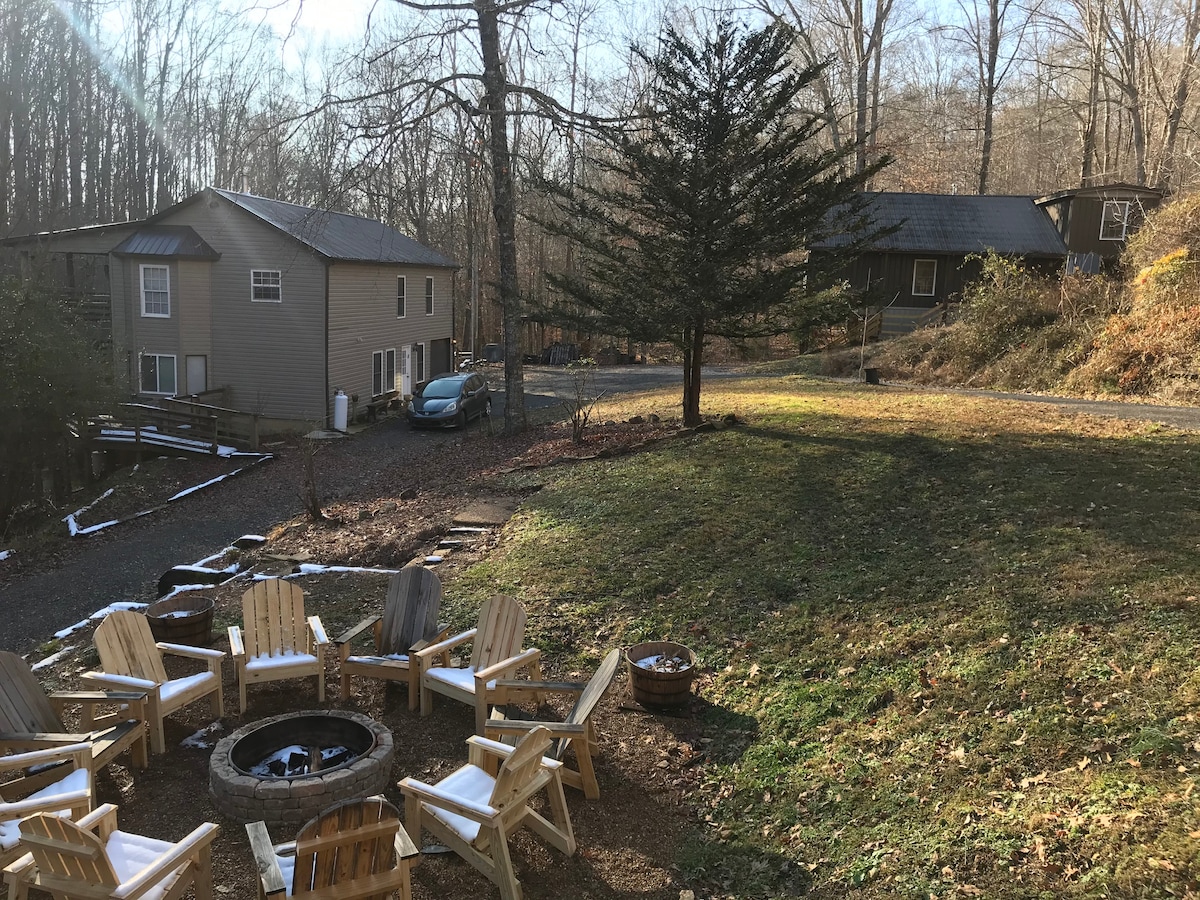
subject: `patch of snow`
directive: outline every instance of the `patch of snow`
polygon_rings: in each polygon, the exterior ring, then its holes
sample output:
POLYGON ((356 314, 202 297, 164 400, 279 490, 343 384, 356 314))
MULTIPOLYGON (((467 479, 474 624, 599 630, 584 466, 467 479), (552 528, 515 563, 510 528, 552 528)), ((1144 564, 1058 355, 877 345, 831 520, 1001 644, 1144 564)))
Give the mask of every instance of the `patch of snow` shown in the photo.
POLYGON ((71 532, 72 536, 79 535, 84 535, 94 533, 117 524, 119 524, 118 520, 112 520, 95 525, 80 529, 74 523, 72 516, 72 521, 69 526, 72 528, 71 532))
MULTIPOLYGON (((394 569, 341 566, 328 566, 304 563, 299 566, 299 572, 292 575, 310 575, 328 572, 354 572, 384 574, 396 574, 398 570, 394 569)), ((256 579, 264 579, 272 577, 264 575, 255 575, 256 579)))
POLYGON ((184 738, 179 746, 204 750, 209 749, 215 745, 216 739, 208 740, 215 735, 224 730, 222 725, 218 720, 202 729, 184 738))
MULTIPOLYGON (((142 428, 141 442, 148 445, 181 450, 193 450, 199 452, 211 453, 212 442, 196 440, 158 432, 151 426, 142 428)), ((137 439, 133 429, 102 428, 100 434, 99 440, 120 443, 133 443, 137 439)), ((236 448, 217 445, 217 456, 228 458, 239 452, 236 448)))
POLYGON ((55 653, 31 665, 30 670, 35 671, 51 666, 76 648, 72 645, 67 646, 55 653))
POLYGON ((0 551, 0 561, 7 559, 11 555, 13 551, 9 550, 0 551))
POLYGON ((223 474, 198 485, 183 490, 170 497, 167 502, 173 501, 183 497, 229 478, 244 470, 240 468, 231 472, 223 474))
POLYGON ((434 564, 441 563, 444 559, 444 557, 440 555, 429 555, 424 558, 424 562, 428 564, 434 564))

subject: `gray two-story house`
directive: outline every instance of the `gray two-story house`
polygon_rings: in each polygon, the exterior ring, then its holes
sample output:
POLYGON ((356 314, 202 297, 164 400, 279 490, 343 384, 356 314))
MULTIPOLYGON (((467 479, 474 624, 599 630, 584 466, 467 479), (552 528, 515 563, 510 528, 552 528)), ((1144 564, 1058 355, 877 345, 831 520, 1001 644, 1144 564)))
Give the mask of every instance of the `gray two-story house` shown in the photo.
POLYGON ((106 254, 111 306, 111 336, 117 380, 140 397, 189 395, 221 390, 221 404, 275 420, 316 424, 330 419, 335 391, 357 396, 363 404, 394 390, 410 395, 414 384, 451 367, 453 260, 374 220, 209 187, 144 221, 33 236, 4 242, 28 252, 106 254))

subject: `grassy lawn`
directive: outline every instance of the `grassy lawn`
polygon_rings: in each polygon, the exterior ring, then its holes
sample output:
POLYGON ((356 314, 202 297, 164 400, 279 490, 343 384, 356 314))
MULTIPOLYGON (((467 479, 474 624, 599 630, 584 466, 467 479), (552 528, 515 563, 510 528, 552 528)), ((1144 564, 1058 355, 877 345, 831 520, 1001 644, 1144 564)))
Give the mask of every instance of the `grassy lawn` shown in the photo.
MULTIPOLYGON (((1200 437, 1146 424, 1073 416, 1006 402, 823 383, 796 376, 706 387, 706 413, 736 412, 744 425, 673 441, 647 453, 508 476, 521 486, 541 485, 511 525, 504 544, 455 586, 473 597, 512 592, 531 608, 531 644, 588 667, 610 646, 670 637, 691 645, 710 673, 699 685, 707 753, 699 789, 688 797, 697 824, 679 864, 689 878, 740 898, 807 892, 815 896, 1149 897, 1186 895, 1200 880, 1200 811, 1193 795, 1200 758, 1198 647, 1200 643, 1200 437)), ((602 409, 604 417, 667 409, 675 394, 661 394, 602 409)))

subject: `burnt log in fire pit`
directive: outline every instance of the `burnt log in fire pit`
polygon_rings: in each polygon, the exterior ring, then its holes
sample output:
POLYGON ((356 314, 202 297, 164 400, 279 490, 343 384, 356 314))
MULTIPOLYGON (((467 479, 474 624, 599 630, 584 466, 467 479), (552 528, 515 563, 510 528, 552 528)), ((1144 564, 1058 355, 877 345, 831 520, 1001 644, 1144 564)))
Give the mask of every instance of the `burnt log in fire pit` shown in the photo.
POLYGON ((217 744, 210 759, 210 790, 218 810, 238 822, 263 821, 270 827, 297 828, 330 804, 380 793, 388 783, 394 751, 391 730, 362 714, 334 710, 288 713, 262 720, 235 731, 217 744))

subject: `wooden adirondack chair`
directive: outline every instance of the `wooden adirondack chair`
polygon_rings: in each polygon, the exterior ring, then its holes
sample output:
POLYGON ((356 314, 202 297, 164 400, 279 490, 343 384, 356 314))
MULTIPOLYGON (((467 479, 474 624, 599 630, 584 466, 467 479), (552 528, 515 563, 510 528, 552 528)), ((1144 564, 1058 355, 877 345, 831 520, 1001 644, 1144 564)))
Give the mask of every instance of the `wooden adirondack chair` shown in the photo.
POLYGON ((528 669, 532 679, 540 679, 540 649, 521 650, 526 616, 525 612, 513 598, 496 595, 481 606, 477 627, 424 648, 416 653, 421 672, 420 712, 423 717, 432 713, 432 692, 437 692, 474 706, 476 711, 475 732, 482 735, 490 703, 506 703, 506 694, 494 687, 494 680, 503 677, 512 678, 519 670, 528 669), (438 664, 452 649, 468 642, 472 643, 472 655, 468 668, 455 668, 438 664))
MULTIPOLYGON (((445 637, 449 626, 438 623, 442 589, 440 581, 433 571, 420 566, 406 566, 390 580, 383 613, 367 618, 338 637, 335 642, 339 647, 341 700, 349 700, 351 693, 351 675, 394 681, 403 681, 408 683, 408 708, 415 711, 418 701, 420 674, 416 661, 410 659, 411 653, 445 637), (352 655, 352 642, 370 627, 373 631, 375 656, 352 655)), ((447 652, 442 664, 450 665, 447 652)))
POLYGON ((576 846, 560 776, 561 764, 544 759, 552 738, 544 728, 534 728, 513 747, 476 736, 469 738, 470 762, 432 786, 407 777, 399 785, 406 797, 405 822, 414 839, 418 840, 423 826, 498 886, 503 900, 519 900, 522 891, 513 871, 507 840, 518 829, 525 824, 566 855, 573 854, 576 846), (544 788, 547 792, 553 822, 533 810, 528 802, 544 788), (504 760, 495 779, 487 773, 486 755, 497 755, 504 760))
POLYGON ((593 763, 593 755, 599 751, 591 714, 609 687, 620 664, 620 649, 613 649, 604 659, 592 678, 586 683, 561 682, 497 681, 497 688, 509 691, 509 699, 516 699, 523 692, 578 694, 576 702, 563 722, 521 720, 517 717, 515 708, 496 706, 485 724, 485 737, 498 739, 505 743, 514 743, 517 736, 539 727, 545 728, 554 739, 547 754, 550 758, 562 763, 568 746, 573 749, 578 769, 574 770, 564 765, 562 779, 564 783, 582 791, 587 799, 598 799, 600 794, 593 763))
POLYGON ((127 749, 134 764, 143 769, 148 765, 146 711, 146 692, 56 692, 47 697, 27 664, 17 654, 0 651, 0 752, 46 748, 84 742, 92 744, 92 770, 97 771, 127 749), (82 705, 85 733, 68 733, 61 716, 63 708, 70 703, 82 705), (97 717, 96 706, 115 704, 122 708, 117 712, 97 717))
POLYGON ((239 711, 244 714, 247 704, 248 684, 293 678, 316 676, 319 702, 325 700, 325 648, 330 643, 318 616, 305 617, 303 591, 299 586, 281 579, 267 579, 258 582, 243 594, 243 627, 231 626, 228 631, 232 656, 237 668, 239 691, 239 711))
POLYGON ((203 823, 176 844, 117 830, 116 805, 106 804, 78 821, 40 814, 26 820, 22 825, 23 843, 29 853, 5 869, 5 879, 9 886, 9 900, 25 900, 31 887, 53 894, 56 900, 136 900, 144 896, 156 900, 177 900, 191 886, 196 900, 212 900, 211 845, 219 830, 217 824, 203 823))
POLYGON ((146 691, 146 718, 150 733, 151 752, 157 754, 165 751, 164 717, 198 700, 208 697, 213 718, 220 718, 224 709, 221 674, 222 651, 154 641, 147 618, 138 612, 116 611, 109 614, 95 631, 94 640, 101 664, 101 671, 87 672, 80 676, 84 682, 109 690, 146 691), (164 653, 196 660, 205 663, 206 671, 177 678, 168 677, 163 660, 164 653))
POLYGON ((400 900, 412 900, 410 869, 420 862, 419 851, 400 823, 397 809, 380 796, 356 800, 347 800, 326 809, 300 829, 296 841, 272 847, 265 823, 255 822, 246 825, 259 876, 259 897, 263 899, 289 897, 293 900, 355 900, 368 897, 384 897, 398 891, 400 900))
POLYGON ((95 798, 91 746, 85 742, 16 754, 0 755, 0 865, 5 865, 25 852, 21 839, 22 820, 31 815, 44 812, 59 815, 81 816, 91 810, 95 798), (15 778, 7 777, 12 772, 17 773, 15 778))

